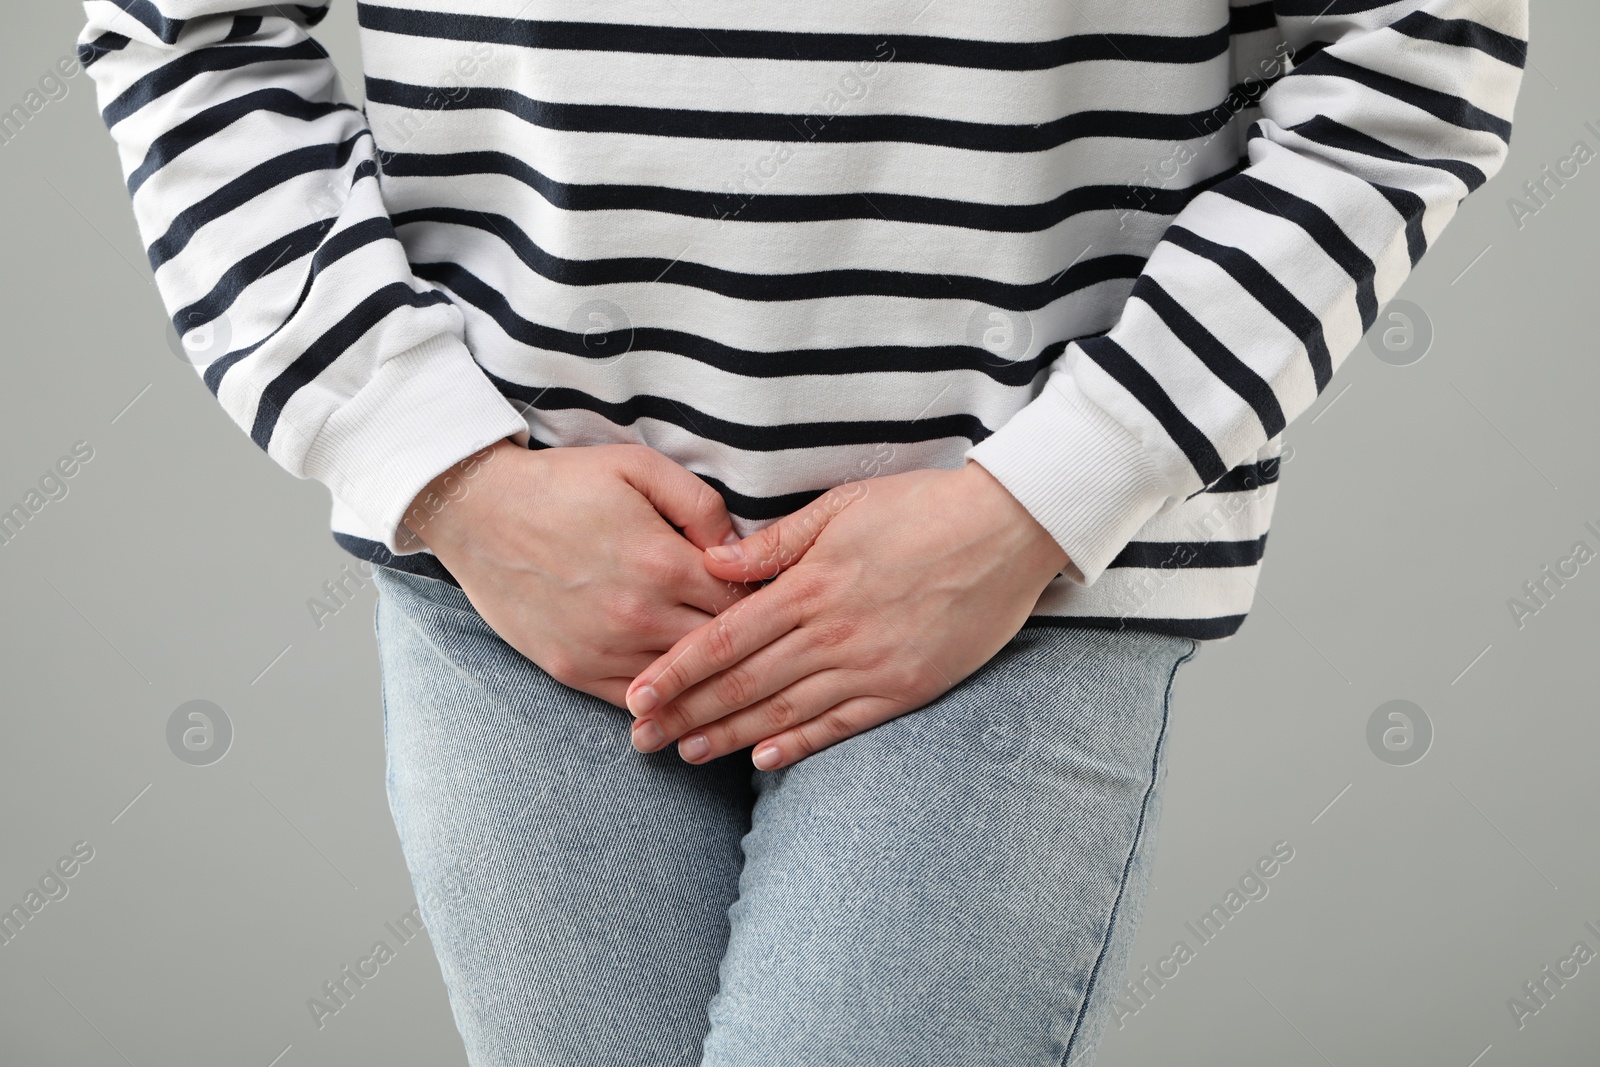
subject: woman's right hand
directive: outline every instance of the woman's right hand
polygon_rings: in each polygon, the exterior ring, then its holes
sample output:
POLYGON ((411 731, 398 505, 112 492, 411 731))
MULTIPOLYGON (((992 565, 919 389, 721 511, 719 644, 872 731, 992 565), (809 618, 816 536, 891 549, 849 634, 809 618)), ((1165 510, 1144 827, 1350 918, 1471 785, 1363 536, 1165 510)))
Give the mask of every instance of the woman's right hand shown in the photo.
POLYGON ((719 580, 706 572, 702 550, 737 538, 720 495, 694 474, 647 445, 619 444, 528 450, 507 439, 472 457, 471 473, 465 476, 453 465, 425 488, 407 514, 407 525, 456 577, 472 605, 498 635, 560 682, 625 708, 625 689, 637 674, 691 631, 754 590, 755 586, 719 580))

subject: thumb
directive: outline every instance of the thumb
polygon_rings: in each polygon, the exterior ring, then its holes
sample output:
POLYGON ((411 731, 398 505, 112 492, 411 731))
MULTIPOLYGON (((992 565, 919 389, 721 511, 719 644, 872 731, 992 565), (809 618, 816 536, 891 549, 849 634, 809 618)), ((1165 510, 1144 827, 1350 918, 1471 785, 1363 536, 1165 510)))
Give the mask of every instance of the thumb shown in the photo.
POLYGON ((706 567, 713 575, 732 581, 750 582, 772 577, 796 563, 809 550, 828 523, 856 498, 864 488, 863 483, 855 482, 829 490, 809 505, 736 542, 709 547, 706 551, 706 567))
POLYGON ((620 468, 624 479, 646 498, 663 518, 683 531, 683 536, 698 548, 724 544, 738 538, 721 495, 701 478, 663 454, 645 446, 640 446, 636 459, 620 468))

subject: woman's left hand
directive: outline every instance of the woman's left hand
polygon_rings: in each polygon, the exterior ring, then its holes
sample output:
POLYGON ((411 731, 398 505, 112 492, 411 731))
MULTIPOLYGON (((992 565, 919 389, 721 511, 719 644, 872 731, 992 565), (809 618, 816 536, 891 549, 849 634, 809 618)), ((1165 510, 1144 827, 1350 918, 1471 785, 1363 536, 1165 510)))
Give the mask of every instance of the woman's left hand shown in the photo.
POLYGON ((983 665, 1018 632, 1046 586, 1068 563, 1067 554, 1012 495, 980 465, 970 460, 958 470, 918 470, 848 483, 732 546, 706 550, 706 569, 734 583, 774 579, 684 637, 636 677, 627 692, 636 749, 653 752, 678 739, 682 758, 696 764, 766 740, 752 755, 758 768, 781 767, 934 700, 983 665))

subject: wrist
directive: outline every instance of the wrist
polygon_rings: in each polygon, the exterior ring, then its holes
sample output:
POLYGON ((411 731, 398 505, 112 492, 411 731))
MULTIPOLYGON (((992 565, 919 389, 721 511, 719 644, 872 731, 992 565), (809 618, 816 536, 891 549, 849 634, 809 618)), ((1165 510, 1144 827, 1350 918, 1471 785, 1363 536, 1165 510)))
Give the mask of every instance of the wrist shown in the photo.
POLYGON ((1054 537, 1000 481, 977 461, 970 459, 955 473, 967 482, 976 509, 982 514, 989 515, 998 533, 996 543, 1001 550, 1018 559, 1024 566, 1036 567, 1047 580, 1062 572, 1071 562, 1068 554, 1054 537))
POLYGON ((402 519, 403 527, 430 549, 436 549, 441 543, 456 540, 459 532, 470 519, 471 505, 465 503, 471 498, 485 495, 476 491, 486 479, 488 469, 502 464, 508 452, 526 452, 524 446, 514 443, 512 438, 503 438, 446 468, 427 483, 409 505, 402 519))

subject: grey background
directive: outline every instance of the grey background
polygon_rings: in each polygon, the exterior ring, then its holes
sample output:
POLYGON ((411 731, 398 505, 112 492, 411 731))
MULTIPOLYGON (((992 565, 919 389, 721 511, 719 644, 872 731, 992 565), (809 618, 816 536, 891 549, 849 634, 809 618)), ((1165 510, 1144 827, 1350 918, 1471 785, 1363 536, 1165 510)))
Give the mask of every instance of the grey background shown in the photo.
MULTIPOLYGON (((1423 308, 1437 336, 1421 362, 1392 367, 1365 346, 1351 355, 1318 405, 1295 422, 1258 603, 1237 639, 1208 647, 1178 675, 1169 782, 1154 881, 1132 966, 1154 965, 1248 868, 1281 839, 1296 851, 1269 887, 1103 1043, 1104 1067, 1155 1063, 1569 1065, 1600 1059, 1600 960, 1589 964, 1519 1031, 1506 1002, 1581 940, 1600 952, 1600 866, 1594 849, 1599 743, 1594 678, 1600 562, 1592 562, 1519 630, 1506 602, 1581 539, 1600 549, 1600 477, 1595 469, 1597 161, 1518 229, 1506 200, 1581 139, 1600 150, 1600 76, 1592 61, 1600 8, 1553 0, 1538 7, 1510 158, 1501 176, 1472 198, 1399 295, 1423 308), (1404 768, 1380 762, 1365 739, 1373 709, 1399 697, 1422 706, 1437 731, 1427 758, 1404 768)), ((110 1065, 464 1063, 431 948, 416 940, 319 1031, 305 1003, 414 904, 384 795, 381 720, 370 589, 317 630, 305 603, 349 561, 326 533, 326 490, 281 471, 237 429, 163 338, 163 318, 87 74, 0 150, 7 386, 0 398, 0 505, 11 506, 79 439, 96 454, 0 556, 4 660, 0 688, 0 907, 9 908, 80 839, 95 856, 0 955, 0 1063, 110 1065), (210 767, 182 763, 165 741, 168 716, 194 698, 221 705, 236 729, 231 752, 210 767)), ((48 3, 12 11, 0 44, 0 110, 19 102, 79 32, 79 5, 48 3)), ((354 5, 344 0, 320 33, 360 98, 354 5)))

